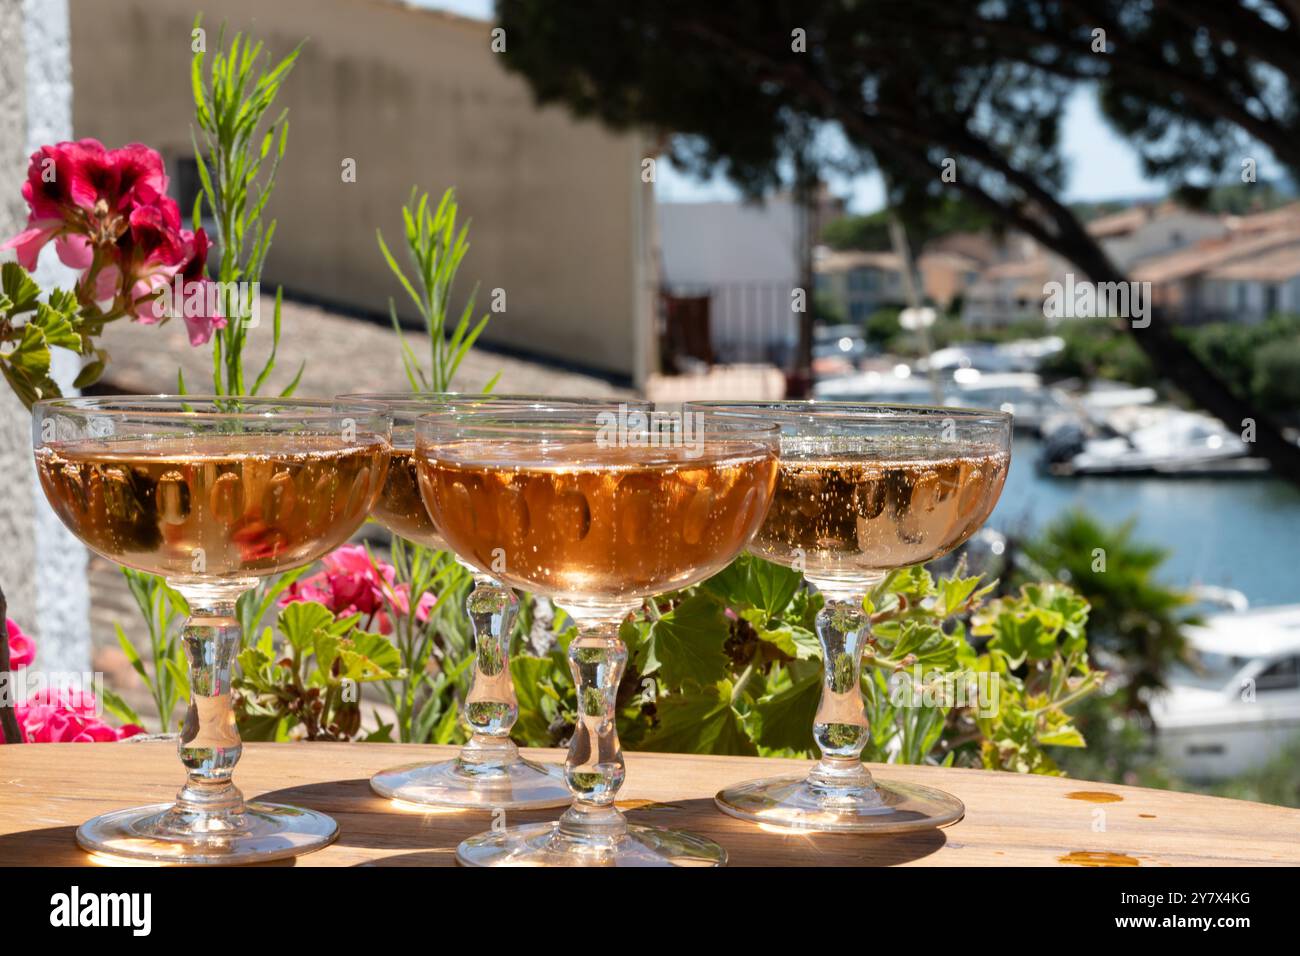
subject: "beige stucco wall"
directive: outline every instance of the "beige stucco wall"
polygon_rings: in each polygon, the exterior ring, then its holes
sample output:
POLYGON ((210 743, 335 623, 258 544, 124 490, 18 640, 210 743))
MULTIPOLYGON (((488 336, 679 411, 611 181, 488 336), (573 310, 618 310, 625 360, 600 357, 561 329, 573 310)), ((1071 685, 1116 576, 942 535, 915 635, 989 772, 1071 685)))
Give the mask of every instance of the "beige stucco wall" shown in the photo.
POLYGON ((649 241, 654 198, 640 177, 643 147, 638 136, 616 135, 553 106, 538 111, 524 80, 506 72, 490 46, 490 24, 371 0, 71 0, 75 133, 116 145, 137 139, 172 154, 188 153, 192 108, 188 81, 192 22, 196 9, 203 9, 212 49, 218 24, 252 31, 279 55, 308 38, 281 98, 290 111, 289 145, 270 212, 280 221, 264 279, 323 300, 379 313, 400 291, 376 251, 375 228, 380 227, 392 245, 401 242, 400 206, 415 184, 436 194, 455 185, 464 215, 472 218, 471 245, 457 290, 464 295, 478 281, 480 308, 488 308, 491 289, 505 289, 507 311, 493 316, 483 341, 641 380, 649 359, 651 300, 649 241), (343 160, 356 160, 357 182, 342 182, 343 160))

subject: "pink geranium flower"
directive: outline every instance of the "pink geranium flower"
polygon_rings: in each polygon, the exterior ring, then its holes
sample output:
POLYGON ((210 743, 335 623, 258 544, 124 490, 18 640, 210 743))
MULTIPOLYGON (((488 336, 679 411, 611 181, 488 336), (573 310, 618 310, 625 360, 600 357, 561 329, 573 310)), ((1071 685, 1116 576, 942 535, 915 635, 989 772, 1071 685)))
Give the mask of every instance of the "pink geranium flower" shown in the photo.
POLYGON ((110 302, 135 320, 149 325, 177 315, 185 320, 191 344, 202 345, 227 324, 209 293, 210 281, 205 275, 209 241, 202 229, 191 232, 182 228, 178 204, 165 194, 168 182, 160 154, 140 143, 110 150, 94 139, 44 146, 31 156, 23 194, 29 205, 27 228, 1 245, 0 250, 14 248, 23 268, 34 269, 43 246, 53 240, 59 260, 82 273, 78 286, 82 301, 110 302), (179 276, 180 294, 164 299, 162 293, 179 276))
POLYGON ((192 346, 202 345, 209 341, 214 330, 226 327, 227 321, 220 313, 219 303, 214 303, 209 293, 212 283, 206 276, 206 262, 211 242, 201 227, 193 233, 183 229, 181 233, 185 256, 185 263, 179 273, 182 285, 183 302, 180 306, 181 316, 186 323, 189 339, 192 346))
POLYGON ((143 728, 131 723, 116 729, 96 716, 97 706, 94 695, 63 690, 53 692, 48 690, 35 695, 15 708, 18 723, 23 732, 24 742, 31 743, 87 742, 106 742, 125 739, 143 732, 143 728))
POLYGON ((7 620, 7 629, 10 657, 10 668, 14 671, 21 669, 29 665, 34 660, 35 652, 34 642, 19 627, 13 620, 7 620))
MULTIPOLYGON (((324 570, 293 583, 280 598, 281 606, 298 601, 312 601, 325 605, 337 618, 359 614, 367 620, 367 625, 386 635, 392 632, 391 613, 403 618, 410 614, 409 584, 395 584, 396 571, 390 564, 373 559, 365 547, 358 545, 344 545, 322 559, 324 570)), ((414 610, 417 621, 424 624, 437 600, 432 594, 424 593, 414 610)))
MULTIPOLYGON (((138 725, 130 724, 115 728, 99 718, 97 698, 90 693, 62 687, 42 689, 13 707, 24 743, 113 741, 127 738, 144 732, 138 725)), ((31 664, 35 656, 35 643, 11 619, 7 624, 11 669, 16 671, 31 664)))

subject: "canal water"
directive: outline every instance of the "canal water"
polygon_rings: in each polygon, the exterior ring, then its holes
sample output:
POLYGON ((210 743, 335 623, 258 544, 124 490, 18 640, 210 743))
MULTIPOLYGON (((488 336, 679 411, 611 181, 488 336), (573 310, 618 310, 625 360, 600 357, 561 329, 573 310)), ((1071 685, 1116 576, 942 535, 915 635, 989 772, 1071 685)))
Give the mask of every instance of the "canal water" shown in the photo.
POLYGON ((1235 588, 1245 594, 1253 607, 1300 602, 1300 489, 1287 483, 1267 478, 1204 479, 1122 478, 1048 478, 1037 473, 1038 441, 1017 437, 1007 483, 989 525, 1001 531, 1020 533, 1036 530, 1071 507, 1081 507, 1109 525, 1135 518, 1134 541, 1157 545, 1171 552, 1159 571, 1161 580, 1182 587, 1204 584, 1235 588))

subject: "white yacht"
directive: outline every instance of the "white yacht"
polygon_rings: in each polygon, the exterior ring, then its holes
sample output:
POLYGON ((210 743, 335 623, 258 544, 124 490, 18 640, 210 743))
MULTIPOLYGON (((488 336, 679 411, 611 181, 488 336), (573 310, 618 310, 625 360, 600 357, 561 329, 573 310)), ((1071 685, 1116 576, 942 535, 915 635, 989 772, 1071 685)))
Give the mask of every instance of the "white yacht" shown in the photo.
POLYGON ((1089 437, 1082 431, 1053 430, 1044 447, 1044 463, 1049 473, 1059 475, 1161 474, 1191 476, 1259 473, 1267 469, 1267 461, 1249 456, 1248 445, 1216 419, 1204 413, 1186 411, 1165 406, 1129 406, 1107 415, 1108 437, 1089 437))
POLYGON ((1180 666, 1170 675, 1168 688, 1152 696, 1149 709, 1156 728, 1156 746, 1163 760, 1177 773, 1192 780, 1224 780, 1261 766, 1277 755, 1286 744, 1300 736, 1300 603, 1213 615, 1203 625, 1189 629, 1189 641, 1198 658, 1197 667, 1180 666))

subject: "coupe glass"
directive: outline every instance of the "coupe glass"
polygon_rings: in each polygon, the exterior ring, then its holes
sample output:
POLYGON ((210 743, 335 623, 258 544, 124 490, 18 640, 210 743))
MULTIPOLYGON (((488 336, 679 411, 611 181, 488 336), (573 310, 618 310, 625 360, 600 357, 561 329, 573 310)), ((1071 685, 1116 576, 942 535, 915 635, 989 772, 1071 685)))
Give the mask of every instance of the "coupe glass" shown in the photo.
MULTIPOLYGON (((509 643, 519 603, 513 590, 464 558, 457 558, 474 576, 475 586, 465 604, 474 635, 476 652, 472 680, 462 713, 473 734, 455 759, 414 763, 385 770, 371 777, 371 786, 378 794, 412 804, 460 808, 534 809, 563 806, 571 801, 561 766, 523 759, 509 735, 518 715, 518 704, 510 670, 509 643)), ((649 402, 600 399, 557 399, 539 396, 393 392, 346 394, 336 398, 337 407, 367 406, 388 414, 391 420, 393 453, 387 480, 370 516, 396 535, 431 549, 450 550, 433 524, 420 494, 414 454, 416 420, 423 414, 443 414, 490 404, 495 408, 540 410, 555 407, 581 408, 589 413, 649 410, 649 402)))
POLYGON ((475 865, 721 865, 726 851, 711 841, 683 832, 629 824, 614 803, 626 771, 615 724, 615 702, 628 651, 618 632, 621 621, 650 595, 687 587, 721 570, 741 551, 762 522, 776 481, 777 428, 698 414, 685 422, 633 411, 621 416, 589 409, 508 410, 486 407, 421 418, 417 425, 417 459, 422 493, 433 521, 451 547, 475 565, 499 567, 498 577, 511 585, 550 597, 576 622, 578 632, 567 649, 579 710, 565 765, 565 777, 574 801, 558 822, 502 828, 467 839, 456 850, 461 863, 475 865))
POLYGON ((993 510, 1004 484, 1010 460, 1011 416, 1005 413, 949 408, 806 402, 748 403, 699 402, 687 405, 727 420, 776 422, 781 429, 779 477, 771 508, 750 546, 751 554, 801 571, 826 597, 815 623, 824 661, 823 688, 812 732, 822 757, 807 776, 764 779, 726 788, 714 798, 721 810, 733 816, 783 828, 836 831, 899 832, 942 826, 960 819, 965 808, 958 798, 939 790, 913 784, 875 780, 860 759, 869 733, 860 680, 862 651, 871 640, 870 618, 863 605, 868 593, 891 570, 930 561, 958 547, 978 529, 993 510))
POLYGON ((292 806, 245 801, 231 777, 242 750, 231 699, 231 670, 242 641, 235 601, 261 578, 307 564, 341 544, 363 523, 385 479, 389 456, 387 419, 383 414, 337 413, 328 401, 191 396, 61 398, 38 402, 32 414, 36 465, 43 491, 63 523, 93 551, 121 565, 162 576, 188 601, 190 612, 180 636, 188 658, 191 698, 177 748, 188 777, 175 802, 109 812, 78 827, 77 840, 85 849, 119 857, 189 864, 232 864, 290 857, 328 845, 338 833, 335 821, 322 813, 292 806))

